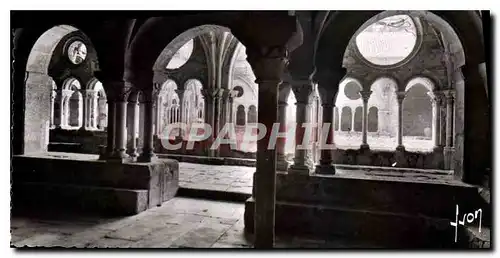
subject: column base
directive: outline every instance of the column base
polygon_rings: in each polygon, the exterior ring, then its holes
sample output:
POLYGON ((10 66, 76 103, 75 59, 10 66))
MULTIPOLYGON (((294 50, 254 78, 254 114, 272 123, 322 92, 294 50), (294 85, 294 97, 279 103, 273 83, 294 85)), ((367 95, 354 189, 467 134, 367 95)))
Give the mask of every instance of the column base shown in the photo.
POLYGON ((292 164, 288 169, 288 173, 291 174, 296 174, 309 175, 310 173, 310 167, 305 165, 292 164))
POLYGON ((279 171, 288 171, 289 167, 289 163, 285 160, 277 160, 276 170, 277 169, 279 171))
POLYGON ((109 156, 107 160, 111 162, 114 162, 123 163, 127 161, 129 157, 125 152, 125 150, 115 150, 113 154, 114 155, 109 156))
POLYGON ((369 150, 370 149, 368 144, 364 143, 366 144, 361 144, 360 146, 360 150, 369 150))
POLYGON ((444 151, 444 147, 442 146, 436 146, 433 148, 433 152, 443 152, 444 151))
POLYGON ((107 149, 107 146, 100 145, 98 148, 99 148, 99 160, 106 160, 113 155, 113 152, 109 152, 107 149))
POLYGON ((322 164, 316 165, 315 173, 318 174, 333 175, 336 173, 334 165, 330 163, 331 164, 322 164))
POLYGON ((150 162, 154 161, 158 159, 156 155, 152 152, 150 153, 143 153, 137 157, 136 161, 139 162, 150 162))
POLYGON ((446 170, 450 170, 454 169, 453 159, 454 151, 454 147, 445 147, 443 148, 444 160, 444 169, 446 170))
POLYGON ((134 152, 128 153, 127 152, 128 156, 127 160, 131 162, 136 162, 139 155, 138 154, 135 150, 134 152))
POLYGON ((399 145, 396 147, 396 151, 403 152, 405 151, 405 149, 404 145, 399 145))

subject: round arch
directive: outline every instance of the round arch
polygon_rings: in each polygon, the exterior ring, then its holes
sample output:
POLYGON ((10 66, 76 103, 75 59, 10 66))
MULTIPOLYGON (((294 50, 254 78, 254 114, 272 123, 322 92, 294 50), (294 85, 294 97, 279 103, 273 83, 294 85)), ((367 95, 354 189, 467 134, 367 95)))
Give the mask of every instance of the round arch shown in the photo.
POLYGON ((429 92, 433 92, 435 88, 435 86, 434 82, 430 79, 426 77, 416 77, 409 80, 405 87, 405 92, 407 92, 412 87, 415 85, 423 85, 429 92))
POLYGON ((191 39, 213 30, 220 29, 232 32, 237 38, 239 29, 244 21, 241 17, 238 12, 221 15, 214 15, 210 13, 193 15, 179 21, 179 16, 171 17, 156 17, 150 18, 143 23, 137 32, 129 47, 125 57, 125 79, 129 81, 137 82, 144 82, 144 84, 139 83, 136 85, 150 85, 146 83, 153 81, 154 71, 158 71, 164 68, 172 58, 176 51, 191 39))

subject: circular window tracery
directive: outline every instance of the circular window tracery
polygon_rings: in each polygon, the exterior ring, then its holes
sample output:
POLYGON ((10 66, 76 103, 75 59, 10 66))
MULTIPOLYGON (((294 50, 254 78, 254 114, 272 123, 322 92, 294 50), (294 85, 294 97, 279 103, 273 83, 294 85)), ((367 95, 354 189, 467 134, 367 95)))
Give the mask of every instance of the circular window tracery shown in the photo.
POLYGON ((370 25, 356 36, 356 46, 360 54, 368 61, 373 64, 384 66, 394 65, 406 59, 413 51, 417 44, 417 30, 415 24, 410 16, 406 15, 394 15, 377 21, 370 25))
POLYGON ((244 92, 243 88, 240 86, 236 86, 232 89, 236 92, 237 92, 236 97, 238 97, 238 98, 242 96, 244 92))
POLYGON ((356 100, 360 98, 361 97, 360 92, 360 88, 355 82, 351 81, 346 84, 344 88, 344 93, 347 98, 351 100, 356 100))
POLYGON ((87 49, 86 45, 82 42, 78 40, 76 40, 70 44, 67 50, 67 55, 69 60, 74 64, 81 64, 85 59, 87 55, 87 49))

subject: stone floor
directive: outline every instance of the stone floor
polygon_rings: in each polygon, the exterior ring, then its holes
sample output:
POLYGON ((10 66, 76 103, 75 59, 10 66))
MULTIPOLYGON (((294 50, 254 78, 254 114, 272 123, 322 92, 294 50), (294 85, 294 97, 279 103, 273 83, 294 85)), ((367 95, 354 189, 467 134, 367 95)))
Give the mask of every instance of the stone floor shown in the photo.
POLYGON ((255 171, 255 167, 232 166, 208 165, 179 162, 179 172, 180 187, 187 188, 214 190, 250 194, 252 193, 253 175, 255 171))
MULTIPOLYGON (((134 216, 115 218, 105 218, 93 215, 61 213, 50 211, 43 211, 36 214, 30 211, 28 215, 17 214, 11 217, 11 246, 18 248, 23 247, 68 247, 91 248, 252 248, 251 235, 244 234, 244 224, 243 220, 244 204, 176 197, 162 205, 134 216)), ((379 246, 361 243, 350 243, 345 241, 277 236, 275 248, 378 248, 379 246)))
MULTIPOLYGON (((224 192, 251 194, 253 181, 253 174, 255 171, 255 167, 199 164, 192 163, 179 162, 179 183, 180 187, 185 188, 203 190, 212 190, 224 192)), ((365 166, 336 165, 336 176, 363 179, 405 181, 418 181, 434 183, 448 183, 453 184, 458 183, 451 175, 451 171, 438 170, 397 168, 385 168, 365 166)), ((43 156, 49 155, 53 158, 68 158, 80 160, 91 159, 97 159, 98 155, 87 154, 67 153, 51 152, 43 156)))

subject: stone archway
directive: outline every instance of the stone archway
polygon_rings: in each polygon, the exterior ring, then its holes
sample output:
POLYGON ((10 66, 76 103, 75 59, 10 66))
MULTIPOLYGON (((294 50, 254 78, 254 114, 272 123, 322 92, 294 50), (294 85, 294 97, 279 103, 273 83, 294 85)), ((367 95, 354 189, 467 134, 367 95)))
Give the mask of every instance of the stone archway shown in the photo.
POLYGON ((28 57, 24 88, 24 125, 23 146, 22 153, 40 152, 44 152, 48 150, 49 134, 51 115, 51 99, 53 84, 48 72, 53 53, 61 40, 67 35, 78 30, 70 25, 60 25, 51 28, 43 33, 34 44, 28 57))

